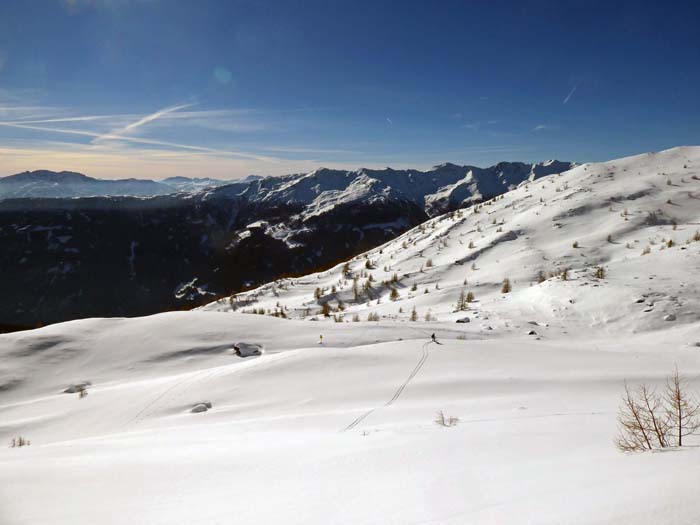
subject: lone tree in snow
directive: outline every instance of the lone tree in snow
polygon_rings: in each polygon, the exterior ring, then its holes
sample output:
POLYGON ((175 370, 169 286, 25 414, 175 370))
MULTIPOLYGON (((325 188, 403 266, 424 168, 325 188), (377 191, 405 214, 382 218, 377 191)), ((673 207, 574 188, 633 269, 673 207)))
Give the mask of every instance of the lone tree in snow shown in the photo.
POLYGON ((677 367, 676 367, 672 376, 667 379, 666 389, 664 398, 667 414, 670 420, 673 436, 678 446, 682 446, 683 441, 683 437, 696 433, 700 427, 700 405, 686 393, 687 383, 679 374, 677 367))
POLYGON ((400 297, 400 295, 397 289, 392 287, 391 290, 390 296, 390 300, 395 301, 399 299, 400 297))
POLYGON ((508 277, 503 280, 502 288, 501 289, 501 293, 510 293, 512 289, 511 283, 508 277))

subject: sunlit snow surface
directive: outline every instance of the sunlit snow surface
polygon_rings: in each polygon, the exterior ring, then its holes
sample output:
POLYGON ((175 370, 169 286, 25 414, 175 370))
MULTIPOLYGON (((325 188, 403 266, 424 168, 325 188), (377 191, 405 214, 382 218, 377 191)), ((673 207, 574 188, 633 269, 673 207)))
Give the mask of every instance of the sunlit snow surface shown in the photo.
POLYGON ((370 271, 363 256, 349 263, 361 289, 366 271, 374 276, 372 300, 354 298, 352 277, 342 275, 342 264, 326 272, 268 285, 235 299, 236 313, 226 300, 192 312, 176 312, 135 319, 87 319, 27 332, 0 336, 0 443, 21 435, 32 442, 27 448, 0 447, 0 524, 230 524, 427 523, 482 524, 697 523, 700 439, 669 452, 626 455, 615 450, 616 413, 624 382, 660 385, 675 364, 700 392, 700 242, 686 243, 700 226, 700 147, 679 149, 582 167, 524 185, 479 210, 438 218, 369 253, 370 271), (239 358, 232 350, 236 342, 259 343, 266 349, 260 357, 239 358), (342 323, 318 314, 324 301, 334 309, 343 301, 342 323), (454 311, 462 289, 477 296, 467 311, 454 311), (449 429, 433 423, 437 410, 460 420, 449 429), (252 308, 284 312, 290 319, 241 313, 252 308), (553 273, 569 268, 568 281, 554 276, 538 284, 538 272, 553 273), (86 398, 62 390, 89 380, 86 398), (193 406, 207 401, 212 409, 192 414, 193 406), (509 277, 513 292, 501 294, 502 279, 509 277), (390 300, 390 285, 399 291, 399 300, 390 300), (369 313, 379 314, 380 322, 365 321, 369 313), (595 278, 597 267, 605 268, 605 278, 595 278), (320 301, 313 296, 317 287, 324 289, 320 301), (409 321, 414 306, 420 320, 409 321), (382 287, 396 273, 399 281, 382 287), (441 345, 429 342, 433 332, 441 345))

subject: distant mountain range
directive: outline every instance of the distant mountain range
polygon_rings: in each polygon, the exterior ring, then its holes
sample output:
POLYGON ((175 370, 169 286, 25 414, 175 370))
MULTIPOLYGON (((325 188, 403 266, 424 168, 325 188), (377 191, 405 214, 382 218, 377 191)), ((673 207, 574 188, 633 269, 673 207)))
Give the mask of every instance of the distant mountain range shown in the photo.
MULTIPOLYGON (((196 191, 228 184, 232 182, 218 179, 204 178, 171 177, 160 181, 133 178, 116 180, 96 179, 79 173, 66 171, 58 172, 43 170, 25 172, 0 178, 0 199, 25 198, 65 198, 107 196, 133 196, 144 197, 196 191)), ((253 180, 258 177, 253 177, 246 180, 253 180)))
POLYGON ((329 266, 385 242, 433 216, 497 196, 527 181, 569 170, 573 163, 551 161, 535 164, 504 162, 488 168, 444 164, 429 170, 341 170, 319 169, 310 173, 275 177, 253 177, 234 182, 176 177, 157 182, 134 179, 105 181, 70 172, 28 172, 0 179, 5 197, 0 202, 0 266, 4 295, 0 307, 0 324, 31 325, 95 316, 133 316, 198 305, 220 296, 287 275, 303 274, 329 266))

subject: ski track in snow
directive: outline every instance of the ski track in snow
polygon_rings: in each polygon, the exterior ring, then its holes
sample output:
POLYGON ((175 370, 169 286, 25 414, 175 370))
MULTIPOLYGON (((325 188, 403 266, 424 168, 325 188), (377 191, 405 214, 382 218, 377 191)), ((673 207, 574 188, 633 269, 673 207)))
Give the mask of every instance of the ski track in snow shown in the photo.
MULTIPOLYGON (((405 389, 411 381, 419 372, 429 357, 429 353, 427 346, 433 341, 427 341, 422 347, 422 355, 418 362, 408 377, 400 386, 396 391, 391 399, 384 404, 383 407, 388 407, 397 401, 405 389)), ((378 409, 380 407, 375 407, 361 415, 341 431, 346 432, 355 428, 366 418, 378 409)))

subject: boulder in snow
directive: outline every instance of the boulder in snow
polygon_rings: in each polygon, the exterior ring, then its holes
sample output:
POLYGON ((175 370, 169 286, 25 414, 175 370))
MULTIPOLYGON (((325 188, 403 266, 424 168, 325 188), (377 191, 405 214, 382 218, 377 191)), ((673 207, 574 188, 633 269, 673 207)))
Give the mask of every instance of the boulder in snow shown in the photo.
POLYGON ((262 345, 255 343, 238 342, 234 344, 234 352, 241 357, 259 356, 264 352, 264 348, 262 345))
POLYGON ((192 413, 199 413, 208 411, 211 407, 212 406, 210 402, 205 402, 201 403, 198 403, 193 406, 190 411, 192 413))
POLYGON ((674 314, 669 314, 663 317, 664 321, 675 321, 676 319, 676 315, 674 314))
POLYGON ((87 389, 90 385, 91 387, 91 382, 87 381, 77 383, 73 384, 66 388, 63 392, 66 393, 76 393, 87 389))
POLYGON ((468 317, 464 317, 456 320, 457 323, 468 323, 470 322, 470 318, 468 317))

